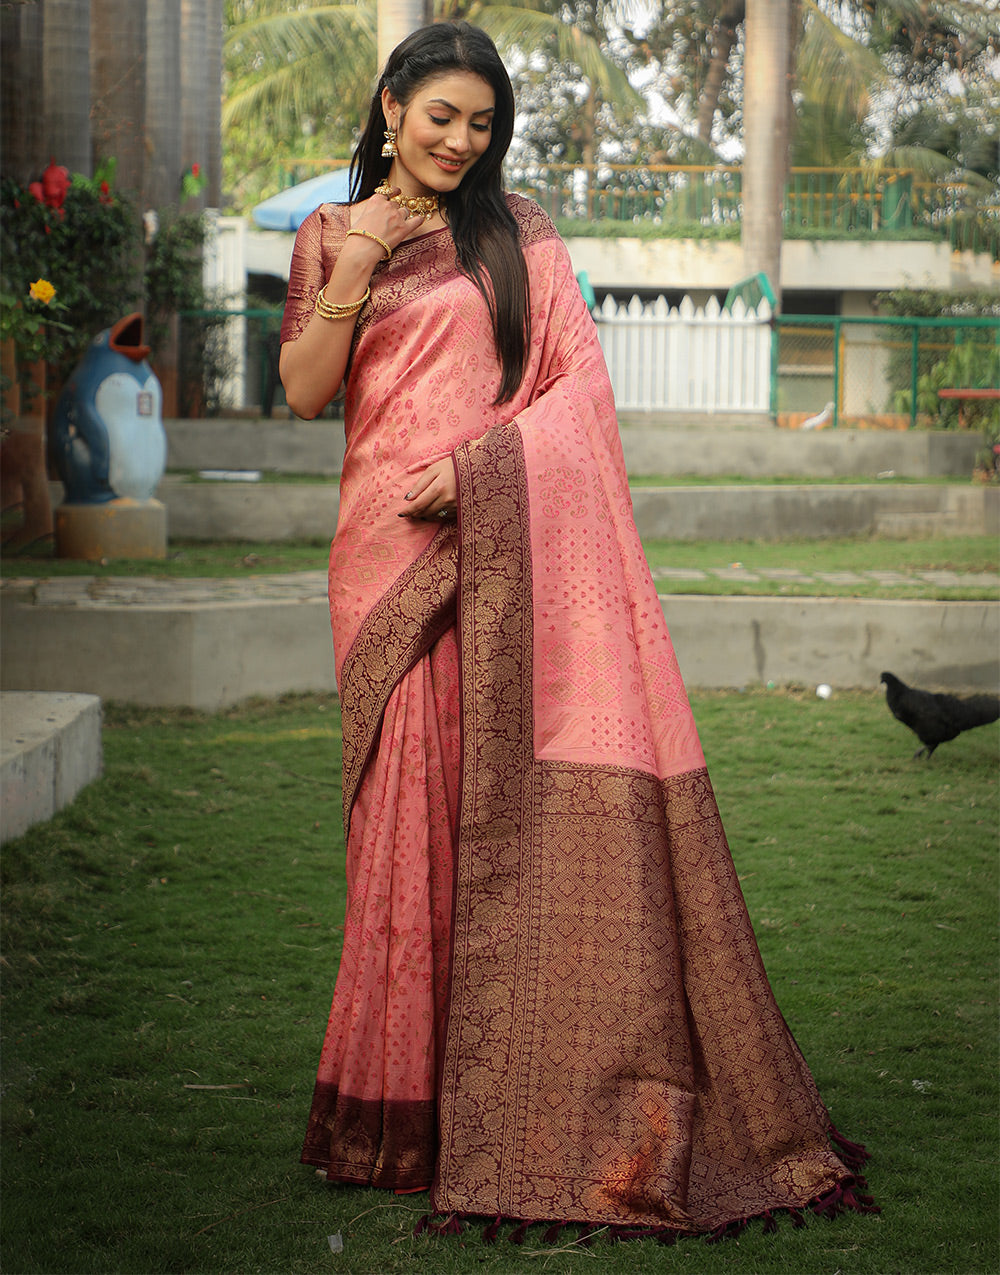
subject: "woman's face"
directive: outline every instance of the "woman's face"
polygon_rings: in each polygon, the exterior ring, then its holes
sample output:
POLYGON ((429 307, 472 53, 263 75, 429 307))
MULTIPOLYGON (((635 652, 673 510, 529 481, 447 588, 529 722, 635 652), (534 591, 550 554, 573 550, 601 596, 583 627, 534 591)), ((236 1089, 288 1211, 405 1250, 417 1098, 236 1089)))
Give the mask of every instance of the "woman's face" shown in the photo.
POLYGON ((454 72, 430 79, 420 87, 404 110, 386 88, 382 95, 383 111, 389 126, 397 129, 397 157, 393 160, 388 179, 407 193, 414 194, 429 190, 444 194, 457 188, 469 170, 486 151, 490 143, 495 100, 494 90, 485 80, 470 72, 454 72))

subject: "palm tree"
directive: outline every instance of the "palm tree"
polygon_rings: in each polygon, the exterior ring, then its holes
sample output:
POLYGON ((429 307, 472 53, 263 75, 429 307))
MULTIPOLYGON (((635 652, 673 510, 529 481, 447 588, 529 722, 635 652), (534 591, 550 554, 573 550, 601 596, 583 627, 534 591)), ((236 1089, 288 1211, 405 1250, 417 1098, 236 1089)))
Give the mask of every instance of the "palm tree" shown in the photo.
POLYGON ((379 0, 377 12, 377 49, 376 66, 381 68, 394 48, 409 34, 432 19, 432 6, 429 0, 379 0))
MULTIPOLYGON (((198 164, 199 170, 208 168, 210 140, 209 131, 208 106, 204 87, 209 83, 208 6, 205 0, 180 0, 181 20, 181 160, 184 170, 198 164)), ((196 202, 204 206, 204 196, 194 196, 196 202)))
POLYGON ((788 159, 789 90, 788 82, 790 0, 747 0, 745 31, 744 98, 745 146, 742 190, 743 204, 742 233, 745 275, 766 274, 780 306, 783 205, 788 159))
MULTIPOLYGON (((361 0, 333 5, 314 0, 305 7, 289 11, 284 0, 228 0, 226 54, 230 83, 223 112, 224 127, 230 134, 266 119, 268 131, 293 139, 301 136, 303 121, 328 120, 333 146, 346 148, 367 108, 378 67, 398 41, 427 18, 422 0, 377 0, 361 0)), ((596 117, 598 102, 611 102, 628 111, 642 110, 646 106, 621 69, 602 51, 600 24, 605 15, 603 5, 594 15, 596 25, 592 34, 537 6, 537 0, 509 0, 504 4, 488 4, 480 0, 434 0, 433 17, 439 19, 465 18, 486 29, 503 53, 543 51, 552 64, 571 68, 573 76, 590 86, 581 124, 596 117)))
POLYGON ((44 113, 47 144, 51 155, 58 157, 58 162, 71 170, 89 174, 91 166, 90 95, 90 75, 89 54, 91 30, 90 0, 47 0, 44 9, 44 113))
POLYGON ((147 159, 144 195, 146 205, 157 209, 167 207, 177 201, 180 175, 182 171, 181 148, 181 14, 177 0, 147 0, 147 46, 146 115, 147 159))
POLYGON ((40 3, 0 7, 0 118, 2 129, 4 174, 24 184, 38 176, 48 159, 45 153, 45 120, 43 86, 43 12, 40 3))
MULTIPOLYGON (((792 0, 787 4, 789 61, 795 76, 786 78, 796 100, 788 137, 798 164, 870 164, 875 140, 872 125, 873 106, 880 109, 883 127, 895 99, 901 120, 909 119, 916 103, 942 110, 948 95, 941 85, 956 67, 965 74, 996 45, 995 6, 977 0, 879 0, 792 0)), ((750 250, 750 261, 758 262, 762 251, 774 270, 774 220, 779 201, 767 194, 772 176, 759 174, 759 109, 768 128, 778 103, 758 107, 750 82, 764 63, 778 80, 760 87, 766 98, 784 76, 775 53, 780 34, 774 24, 763 48, 751 32, 753 0, 676 0, 660 8, 652 28, 632 37, 637 65, 658 66, 671 98, 694 119, 701 143, 745 140, 745 179, 750 185, 750 235, 759 238, 761 217, 772 226, 766 237, 772 247, 750 250), (763 191, 763 208, 754 206, 763 191), (741 101, 739 79, 745 76, 741 101)), ((941 173, 943 158, 916 147, 905 152, 889 147, 882 162, 906 162, 928 176, 941 173)), ((967 101, 959 114, 971 112, 967 101)), ((992 112, 998 115, 995 91, 992 112)))
POLYGON ((145 80, 146 58, 146 5, 135 0, 91 0, 91 132, 95 160, 117 159, 117 186, 132 197, 140 197, 145 174, 145 150, 142 123, 146 116, 145 80))

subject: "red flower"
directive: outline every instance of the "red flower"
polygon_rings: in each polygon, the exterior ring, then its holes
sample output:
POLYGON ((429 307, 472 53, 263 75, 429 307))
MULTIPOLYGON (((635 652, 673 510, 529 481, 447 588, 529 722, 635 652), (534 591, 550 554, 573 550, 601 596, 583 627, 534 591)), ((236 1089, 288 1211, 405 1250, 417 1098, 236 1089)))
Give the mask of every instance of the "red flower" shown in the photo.
POLYGON ((191 173, 194 178, 199 178, 201 173, 200 164, 196 162, 191 164, 191 173))
POLYGON ((113 203, 113 199, 111 195, 109 184, 105 179, 100 183, 99 199, 102 204, 109 205, 113 203))
POLYGON ((37 200, 56 212, 61 217, 65 216, 63 205, 70 182, 68 168, 56 165, 53 159, 44 171, 40 182, 34 182, 29 185, 29 191, 37 200))

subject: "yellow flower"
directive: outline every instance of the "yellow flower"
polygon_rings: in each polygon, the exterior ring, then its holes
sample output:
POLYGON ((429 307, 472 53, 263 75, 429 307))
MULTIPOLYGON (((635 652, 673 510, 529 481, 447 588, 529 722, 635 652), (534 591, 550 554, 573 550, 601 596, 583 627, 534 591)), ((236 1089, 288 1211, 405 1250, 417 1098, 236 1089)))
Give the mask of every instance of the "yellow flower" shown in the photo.
POLYGON ((30 284, 29 291, 31 298, 48 305, 55 296, 55 289, 53 285, 42 277, 30 284))

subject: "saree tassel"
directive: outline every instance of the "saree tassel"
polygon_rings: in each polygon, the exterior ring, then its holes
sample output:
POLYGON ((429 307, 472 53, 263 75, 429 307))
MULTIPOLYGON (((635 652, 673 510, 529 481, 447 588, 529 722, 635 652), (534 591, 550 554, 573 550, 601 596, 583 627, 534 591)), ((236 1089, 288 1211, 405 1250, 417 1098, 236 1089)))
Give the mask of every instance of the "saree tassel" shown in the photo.
POLYGON ((854 1188, 866 1185, 863 1180, 844 1183, 841 1198, 842 1209, 860 1213, 877 1214, 881 1212, 880 1206, 876 1205, 873 1197, 869 1195, 860 1193, 854 1188))
POLYGON ((763 1234, 771 1234, 777 1232, 778 1228, 778 1223, 771 1210, 766 1210, 762 1216, 763 1224, 763 1234))
POLYGON ((836 1185, 831 1191, 811 1203, 812 1210, 819 1215, 833 1218, 846 1211, 862 1213, 877 1213, 881 1211, 870 1196, 858 1193, 854 1188, 859 1184, 854 1180, 848 1179, 836 1185))
POLYGON ((520 1245, 524 1243, 528 1229, 531 1223, 526 1221, 520 1224, 509 1236, 509 1242, 520 1245))
POLYGON ((831 1125, 828 1130, 828 1137, 846 1166, 858 1172, 867 1163, 871 1156, 864 1145, 850 1141, 831 1125))
POLYGON ((483 1232, 482 1238, 485 1243, 492 1244, 496 1242, 502 1222, 502 1216, 498 1214, 495 1219, 486 1226, 483 1232))
POLYGON ((458 1215, 453 1213, 438 1219, 430 1214, 422 1218, 414 1234, 420 1234, 423 1230, 436 1235, 460 1234, 462 1230, 462 1224, 458 1215))
POLYGON ((797 1209, 789 1209, 788 1214, 791 1219, 794 1230, 805 1226, 805 1219, 801 1210, 797 1209))
POLYGON ((558 1222, 550 1226, 545 1232, 543 1236, 543 1242, 551 1244, 556 1242, 566 1223, 558 1222))
POLYGON ((576 1243, 582 1247, 590 1247, 593 1243, 599 1233, 607 1229, 596 1225, 589 1224, 581 1228, 576 1243))
POLYGON ((810 1203, 810 1208, 815 1214, 832 1219, 844 1210, 845 1189, 843 1185, 839 1183, 825 1194, 810 1203))
POLYGON ((626 1242, 639 1239, 654 1239, 663 1244, 672 1244, 676 1238, 676 1233, 668 1228, 641 1227, 621 1225, 612 1227, 608 1231, 609 1238, 614 1242, 626 1242))
POLYGON ((717 1243, 729 1238, 735 1238, 742 1234, 748 1223, 748 1218, 738 1218, 720 1226, 705 1236, 705 1242, 710 1243, 717 1243))

